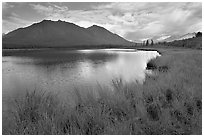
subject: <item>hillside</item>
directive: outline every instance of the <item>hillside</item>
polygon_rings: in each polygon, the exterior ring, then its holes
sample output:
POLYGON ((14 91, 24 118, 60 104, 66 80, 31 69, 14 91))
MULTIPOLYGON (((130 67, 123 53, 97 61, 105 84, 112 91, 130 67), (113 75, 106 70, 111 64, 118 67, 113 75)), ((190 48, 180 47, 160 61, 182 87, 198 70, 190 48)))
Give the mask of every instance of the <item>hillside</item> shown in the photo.
POLYGON ((171 42, 164 42, 166 41, 162 42, 159 42, 153 46, 164 45, 164 46, 179 47, 189 48, 198 49, 202 49, 202 34, 203 33, 199 32, 195 34, 197 35, 196 36, 191 38, 179 40, 175 40, 171 42))
POLYGON ((61 47, 66 47, 87 46, 108 45, 125 45, 129 46, 133 44, 132 43, 119 36, 118 35, 111 32, 102 27, 94 25, 88 28, 86 28, 80 27, 72 23, 67 22, 63 21, 56 21, 44 20, 40 22, 32 24, 32 25, 25 28, 20 28, 9 33, 3 36, 2 40, 3 46, 3 48, 43 48, 52 47, 56 48, 61 47))
POLYGON ((202 37, 195 37, 191 38, 182 40, 176 40, 172 42, 168 42, 167 45, 171 46, 180 47, 193 48, 198 49, 202 49, 202 37))

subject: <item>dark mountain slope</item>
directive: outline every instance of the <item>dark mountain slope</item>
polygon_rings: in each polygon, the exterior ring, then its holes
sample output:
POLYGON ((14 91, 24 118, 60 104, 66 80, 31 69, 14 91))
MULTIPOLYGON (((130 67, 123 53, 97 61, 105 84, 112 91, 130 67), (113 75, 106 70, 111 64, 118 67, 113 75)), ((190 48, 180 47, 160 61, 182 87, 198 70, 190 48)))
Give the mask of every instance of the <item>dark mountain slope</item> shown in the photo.
POLYGON ((95 25, 86 29, 87 28, 80 27, 72 23, 61 21, 57 21, 43 20, 42 22, 38 23, 36 23, 28 27, 15 30, 3 36, 3 48, 34 48, 55 47, 67 47, 87 45, 91 46, 92 45, 96 46, 97 45, 131 45, 132 43, 115 34, 114 34, 107 30, 101 27, 95 25))
POLYGON ((106 46, 106 44, 117 45, 124 45, 128 44, 127 41, 126 39, 125 41, 125 39, 121 37, 116 34, 114 34, 102 27, 95 25, 92 26, 88 28, 87 29, 90 35, 91 34, 98 42, 99 40, 101 44, 105 44, 106 46))

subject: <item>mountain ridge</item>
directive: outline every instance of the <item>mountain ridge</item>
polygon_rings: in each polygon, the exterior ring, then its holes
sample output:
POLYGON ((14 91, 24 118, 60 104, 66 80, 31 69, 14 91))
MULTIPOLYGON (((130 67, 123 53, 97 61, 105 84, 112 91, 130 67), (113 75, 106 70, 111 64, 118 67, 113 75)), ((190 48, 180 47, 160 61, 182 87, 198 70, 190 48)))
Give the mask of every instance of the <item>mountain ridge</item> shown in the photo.
POLYGON ((181 35, 173 35, 163 40, 164 41, 169 42, 177 40, 182 40, 191 38, 195 37, 196 33, 197 32, 191 32, 193 33, 188 33, 181 35))
POLYGON ((63 21, 59 20, 58 21, 44 20, 40 21, 42 22, 34 23, 27 27, 23 28, 19 28, 3 36, 2 40, 3 46, 3 48, 23 48, 21 47, 30 48, 40 48, 53 47, 57 48, 60 47, 83 46, 81 45, 87 46, 108 45, 126 45, 128 46, 133 44, 131 42, 126 40, 120 36, 111 32, 108 30, 100 26, 94 25, 90 27, 86 28, 81 27, 73 23, 63 21))

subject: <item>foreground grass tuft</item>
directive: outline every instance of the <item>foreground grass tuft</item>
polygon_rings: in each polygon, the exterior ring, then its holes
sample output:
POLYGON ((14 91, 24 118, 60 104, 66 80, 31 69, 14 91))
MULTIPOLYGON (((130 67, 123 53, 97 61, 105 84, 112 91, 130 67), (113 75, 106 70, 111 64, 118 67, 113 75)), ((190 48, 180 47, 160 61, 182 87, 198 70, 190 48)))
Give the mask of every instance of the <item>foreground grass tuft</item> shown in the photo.
POLYGON ((3 134, 85 134, 89 135, 96 134, 202 134, 202 77, 201 52, 196 50, 194 51, 174 51, 170 50, 161 57, 151 61, 151 65, 155 67, 154 72, 158 75, 147 76, 146 80, 143 85, 139 85, 138 83, 126 84, 121 80, 113 81, 113 91, 107 88, 99 86, 97 91, 98 95, 97 98, 91 93, 84 97, 82 95, 84 91, 76 90, 75 95, 77 99, 76 105, 70 106, 65 103, 61 102, 59 98, 55 95, 50 93, 35 92, 28 92, 23 98, 14 100, 15 108, 8 116, 11 121, 6 121, 10 124, 3 124, 3 134))

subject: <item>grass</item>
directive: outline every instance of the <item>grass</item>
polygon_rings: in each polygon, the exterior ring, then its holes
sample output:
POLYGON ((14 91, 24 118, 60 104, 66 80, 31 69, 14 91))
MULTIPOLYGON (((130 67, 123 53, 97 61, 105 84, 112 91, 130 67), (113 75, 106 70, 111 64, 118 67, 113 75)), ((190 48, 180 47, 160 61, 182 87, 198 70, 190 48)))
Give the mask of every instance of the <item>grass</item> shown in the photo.
POLYGON ((202 49, 202 36, 200 37, 195 37, 183 40, 178 40, 166 43, 167 45, 179 47, 193 48, 196 49, 202 49))
POLYGON ((3 134, 86 134, 149 134, 202 134, 202 55, 201 50, 179 49, 167 49, 158 49, 163 55, 149 62, 149 66, 154 66, 154 72, 156 75, 147 76, 143 85, 138 84, 138 83, 126 84, 121 80, 117 80, 113 81, 113 91, 105 87, 98 86, 96 93, 98 93, 97 98, 91 92, 85 96, 82 96, 83 90, 75 90, 75 96, 77 97, 75 106, 71 106, 64 102, 60 102, 60 99, 52 93, 32 92, 28 92, 23 98, 13 100, 14 110, 7 114, 8 119, 4 118, 2 129, 3 134))

